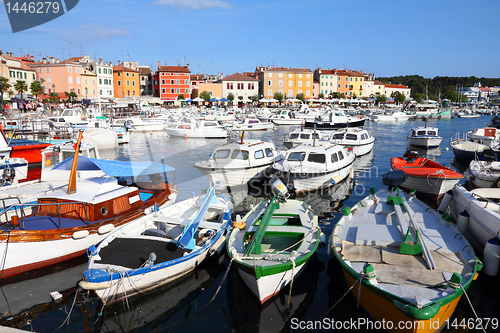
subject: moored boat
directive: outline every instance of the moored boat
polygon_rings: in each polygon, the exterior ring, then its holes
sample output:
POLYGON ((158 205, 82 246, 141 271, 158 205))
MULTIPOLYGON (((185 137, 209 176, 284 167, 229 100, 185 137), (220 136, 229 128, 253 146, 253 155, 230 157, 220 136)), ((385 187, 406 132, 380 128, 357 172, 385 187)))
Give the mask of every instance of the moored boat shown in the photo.
POLYGON ((356 156, 361 156, 369 153, 373 149, 375 138, 370 135, 368 131, 362 128, 357 127, 353 128, 348 127, 344 129, 334 131, 328 140, 331 143, 338 144, 343 146, 347 148, 351 148, 356 156))
POLYGON ((464 162, 468 162, 475 159, 478 155, 486 150, 490 149, 490 147, 477 142, 469 141, 464 139, 456 138, 450 142, 450 146, 453 152, 456 159, 464 162))
POLYGON ((497 187, 499 186, 500 174, 500 162, 496 161, 486 160, 488 161, 476 160, 472 160, 467 171, 468 178, 471 183, 476 187, 482 188, 497 187))
POLYGON ((274 125, 273 124, 272 122, 262 122, 257 118, 246 118, 244 121, 240 122, 234 122, 232 126, 232 130, 235 131, 258 131, 272 129, 274 125))
POLYGON ((300 129, 296 129, 293 131, 284 135, 283 145, 289 149, 295 145, 304 143, 308 144, 312 144, 316 141, 323 139, 327 139, 328 135, 321 131, 318 131, 314 129, 305 129, 301 127, 300 129))
POLYGON ((417 152, 407 151, 403 157, 399 157, 391 158, 390 164, 392 170, 401 170, 406 174, 407 178, 405 182, 400 186, 408 190, 414 190, 423 194, 427 194, 438 198, 443 195, 464 177, 461 174, 426 158, 419 157, 417 152))
POLYGON ((430 148, 434 148, 438 147, 443 139, 442 137, 438 135, 438 128, 434 127, 430 127, 424 126, 426 127, 418 127, 411 130, 411 134, 408 137, 408 141, 410 145, 418 147, 430 148))
POLYGON ((305 268, 307 263, 320 244, 321 231, 318 226, 318 218, 306 203, 298 200, 286 199, 286 186, 279 180, 275 178, 272 182, 275 194, 271 199, 263 201, 249 211, 240 221, 238 218, 228 238, 227 247, 229 256, 234 263, 243 280, 247 286, 262 304, 268 301, 291 283, 305 268))
POLYGON ((164 129, 169 135, 174 137, 195 138, 203 138, 207 139, 212 138, 227 138, 229 134, 225 127, 221 125, 218 121, 211 121, 203 120, 199 121, 194 119, 185 120, 175 124, 171 127, 166 126, 164 129))
POLYGON ((377 192, 372 187, 371 194, 351 208, 346 207, 342 210, 344 215, 335 226, 329 241, 329 253, 334 256, 340 264, 345 280, 360 303, 375 320, 392 324, 383 328, 391 332, 436 332, 442 329, 453 313, 461 297, 470 286, 482 266, 468 242, 453 223, 445 221, 439 214, 417 199, 397 189, 391 191, 384 189, 377 192))
POLYGON ((210 255, 215 255, 221 252, 225 241, 225 233, 229 226, 231 215, 231 202, 228 196, 217 194, 214 186, 208 190, 207 194, 186 200, 157 211, 153 214, 143 216, 113 232, 96 247, 92 246, 89 250, 89 266, 84 272, 80 287, 87 290, 93 290, 103 302, 107 304, 142 293, 175 280, 194 270, 210 255))

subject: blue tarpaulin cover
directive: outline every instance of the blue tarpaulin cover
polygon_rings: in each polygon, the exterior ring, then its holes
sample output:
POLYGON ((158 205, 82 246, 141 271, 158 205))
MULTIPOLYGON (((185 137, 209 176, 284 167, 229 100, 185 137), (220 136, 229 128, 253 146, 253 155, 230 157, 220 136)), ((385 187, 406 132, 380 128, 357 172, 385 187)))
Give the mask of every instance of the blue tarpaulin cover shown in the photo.
MULTIPOLYGON (((127 177, 140 175, 155 174, 174 171, 174 168, 162 163, 151 161, 123 161, 99 159, 88 158, 83 156, 78 156, 77 170, 101 170, 109 176, 118 177, 127 177)), ((53 168, 53 170, 71 170, 73 161, 73 157, 70 157, 60 163, 53 168)))

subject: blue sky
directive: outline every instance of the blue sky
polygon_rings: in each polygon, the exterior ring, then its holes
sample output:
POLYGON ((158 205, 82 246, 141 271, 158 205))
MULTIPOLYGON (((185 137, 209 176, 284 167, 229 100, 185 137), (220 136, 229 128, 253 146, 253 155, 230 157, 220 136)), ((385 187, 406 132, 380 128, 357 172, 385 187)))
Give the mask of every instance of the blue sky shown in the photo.
POLYGON ((247 1, 225 0, 80 0, 77 6, 65 15, 42 25, 13 34, 3 5, 0 9, 0 50, 18 55, 30 52, 37 60, 47 55, 66 60, 69 56, 87 55, 107 61, 137 61, 142 65, 151 65, 156 71, 158 61, 173 65, 189 63, 192 73, 222 73, 229 75, 236 72, 251 71, 261 65, 292 67, 355 69, 373 73, 378 77, 415 74, 431 78, 437 76, 455 76, 500 77, 500 33, 498 29, 500 0, 467 1, 457 0, 378 0, 341 1, 335 0, 251 0, 247 1))

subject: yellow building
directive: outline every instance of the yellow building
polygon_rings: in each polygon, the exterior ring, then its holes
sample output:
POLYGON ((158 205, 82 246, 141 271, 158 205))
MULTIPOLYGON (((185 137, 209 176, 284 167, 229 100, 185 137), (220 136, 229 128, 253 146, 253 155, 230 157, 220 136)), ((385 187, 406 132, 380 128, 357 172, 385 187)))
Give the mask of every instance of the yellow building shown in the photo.
POLYGON ((260 97, 269 98, 273 98, 275 93, 280 92, 284 97, 284 99, 296 97, 299 94, 303 94, 305 98, 313 97, 313 72, 307 68, 296 68, 274 67, 257 67, 256 72, 259 82, 260 97))
POLYGON ((344 94, 347 98, 368 96, 364 92, 364 76, 363 71, 359 72, 354 70, 350 70, 344 69, 346 70, 333 70, 338 76, 338 92, 344 94))
POLYGON ((97 89, 97 75, 89 70, 82 68, 81 75, 81 80, 82 96, 87 99, 96 99, 98 98, 97 89))
POLYGON ((114 96, 116 98, 123 98, 136 96, 140 96, 140 75, 139 71, 129 68, 122 66, 114 66, 113 69, 114 96))

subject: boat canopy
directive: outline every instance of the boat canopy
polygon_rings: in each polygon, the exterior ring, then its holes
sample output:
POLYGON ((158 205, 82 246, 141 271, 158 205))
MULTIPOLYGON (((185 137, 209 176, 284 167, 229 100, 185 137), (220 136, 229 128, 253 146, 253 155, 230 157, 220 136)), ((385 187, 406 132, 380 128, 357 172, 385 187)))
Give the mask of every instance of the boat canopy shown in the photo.
MULTIPOLYGON (((79 155, 77 163, 77 170, 102 170, 106 175, 116 177, 131 177, 139 175, 145 175, 162 173, 174 171, 174 168, 162 163, 151 161, 126 161, 110 160, 89 158, 79 155)), ((73 157, 71 157, 66 159, 54 167, 53 170, 70 170, 73 162, 73 157)))

